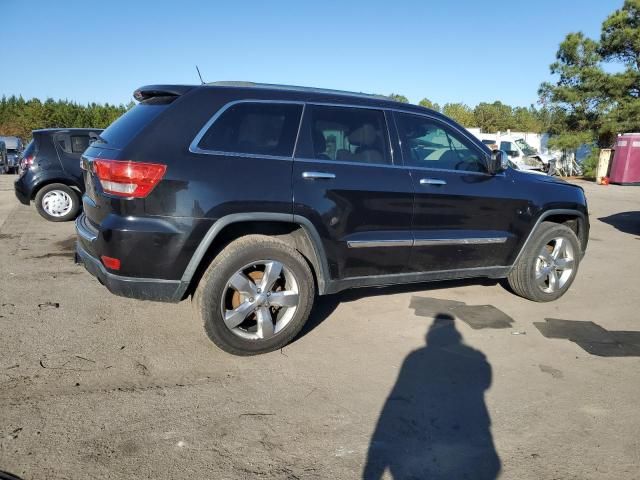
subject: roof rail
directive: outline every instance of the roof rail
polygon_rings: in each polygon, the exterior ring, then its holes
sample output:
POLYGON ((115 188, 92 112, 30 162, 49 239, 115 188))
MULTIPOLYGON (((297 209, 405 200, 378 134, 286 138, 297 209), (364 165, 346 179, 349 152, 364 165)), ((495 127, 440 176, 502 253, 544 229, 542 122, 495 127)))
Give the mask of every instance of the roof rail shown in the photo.
POLYGON ((320 93, 338 95, 353 96, 367 98, 373 98, 381 100, 393 101, 391 98, 378 94, 371 94, 322 88, 288 85, 262 83, 258 83, 246 81, 216 81, 204 84, 207 86, 224 87, 255 88, 259 88, 273 90, 293 91, 300 92, 320 93))

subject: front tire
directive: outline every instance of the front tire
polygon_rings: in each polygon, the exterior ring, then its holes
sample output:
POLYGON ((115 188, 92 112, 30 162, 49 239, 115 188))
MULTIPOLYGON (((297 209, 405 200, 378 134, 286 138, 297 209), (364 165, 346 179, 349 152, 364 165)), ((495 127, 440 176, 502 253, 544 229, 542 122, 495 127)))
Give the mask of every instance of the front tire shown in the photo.
POLYGON ((75 219, 80 211, 81 207, 80 202, 80 197, 76 191, 66 185, 58 183, 54 183, 45 186, 39 190, 35 198, 36 209, 40 215, 48 221, 57 222, 69 221, 75 219))
POLYGON ((244 356, 264 353, 280 349, 291 341, 299 332, 307 321, 313 304, 315 293, 314 279, 309 266, 303 256, 289 245, 275 238, 262 235, 248 235, 232 242, 217 255, 205 272, 194 295, 194 307, 203 320, 206 334, 219 348, 231 354, 244 356))
POLYGON ((548 222, 542 222, 511 272, 507 277, 510 288, 519 296, 538 302, 547 302, 555 300, 564 295, 574 281, 578 270, 581 254, 580 244, 573 230, 564 225, 548 222))

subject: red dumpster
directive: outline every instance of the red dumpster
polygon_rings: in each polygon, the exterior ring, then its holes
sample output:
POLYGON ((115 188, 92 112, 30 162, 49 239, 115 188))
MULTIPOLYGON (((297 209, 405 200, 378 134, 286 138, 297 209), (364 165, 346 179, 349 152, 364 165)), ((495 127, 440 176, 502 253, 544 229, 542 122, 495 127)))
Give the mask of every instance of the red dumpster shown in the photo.
POLYGON ((617 138, 614 156, 609 177, 610 183, 625 185, 640 185, 640 133, 625 133, 617 138))

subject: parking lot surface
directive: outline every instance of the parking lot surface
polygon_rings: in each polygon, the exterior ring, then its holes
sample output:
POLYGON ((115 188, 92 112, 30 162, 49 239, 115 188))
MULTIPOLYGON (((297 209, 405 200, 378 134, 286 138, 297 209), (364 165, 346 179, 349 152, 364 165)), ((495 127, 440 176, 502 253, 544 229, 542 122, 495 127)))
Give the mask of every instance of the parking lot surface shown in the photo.
POLYGON ((74 224, 47 223, 30 207, 20 206, 13 196, 11 175, 0 178, 0 468, 27 479, 64 478, 274 478, 279 479, 366 478, 405 478, 408 470, 431 473, 423 478, 460 478, 470 470, 468 478, 543 479, 635 479, 640 466, 640 187, 599 186, 584 182, 591 212, 591 241, 574 285, 564 297, 554 303, 536 304, 514 296, 496 282, 477 280, 351 291, 319 299, 308 329, 283 351, 250 358, 230 357, 208 341, 188 299, 180 304, 150 303, 113 296, 73 260, 74 224))

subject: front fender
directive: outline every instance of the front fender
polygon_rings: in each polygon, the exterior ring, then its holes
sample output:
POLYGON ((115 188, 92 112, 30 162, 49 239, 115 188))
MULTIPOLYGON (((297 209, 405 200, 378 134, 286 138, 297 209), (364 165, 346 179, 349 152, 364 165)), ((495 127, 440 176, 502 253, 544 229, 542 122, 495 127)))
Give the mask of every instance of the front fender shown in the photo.
POLYGON ((525 240, 521 245, 519 251, 510 268, 513 269, 520 259, 528 244, 531 242, 536 231, 542 222, 546 219, 553 216, 565 216, 572 217, 578 220, 579 224, 579 239, 582 249, 582 255, 584 255, 588 241, 589 229, 589 223, 587 211, 582 211, 579 209, 569 208, 567 209, 551 209, 542 211, 539 215, 533 227, 525 240))

